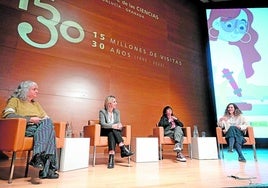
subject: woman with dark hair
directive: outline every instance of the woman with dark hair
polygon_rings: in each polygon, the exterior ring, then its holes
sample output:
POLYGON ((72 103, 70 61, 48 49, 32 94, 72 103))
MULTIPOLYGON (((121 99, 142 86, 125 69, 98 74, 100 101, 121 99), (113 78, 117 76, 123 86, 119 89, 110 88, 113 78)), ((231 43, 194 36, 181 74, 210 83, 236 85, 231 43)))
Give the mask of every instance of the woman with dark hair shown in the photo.
POLYGON ((233 103, 229 103, 226 108, 224 114, 224 116, 220 118, 218 122, 218 126, 222 128, 225 135, 225 137, 229 147, 228 151, 233 153, 233 149, 234 147, 238 154, 238 160, 241 162, 246 162, 246 160, 243 155, 242 152, 242 146, 246 141, 244 137, 244 135, 246 132, 247 127, 249 126, 246 120, 242 115, 241 111, 237 105, 233 103))
POLYGON ((134 154, 134 153, 128 150, 124 144, 121 131, 123 127, 120 121, 120 111, 116 109, 117 102, 115 97, 113 96, 107 96, 104 103, 104 109, 99 110, 99 120, 101 127, 101 136, 108 136, 108 141, 109 157, 108 164, 107 168, 112 169, 110 168, 114 168, 114 160, 115 150, 116 144, 118 144, 121 150, 121 157, 128 157, 134 154))
POLYGON ((181 151, 183 150, 183 143, 184 135, 182 130, 183 124, 173 113, 173 109, 169 106, 166 106, 163 110, 163 111, 162 115, 158 124, 158 126, 162 126, 164 129, 164 136, 167 136, 171 138, 175 141, 174 151, 177 152, 177 157, 176 159, 181 162, 186 162, 186 158, 183 155, 181 151))
POLYGON ((38 92, 38 86, 35 82, 31 81, 22 81, 18 87, 7 101, 7 104, 2 114, 2 118, 25 118, 27 121, 27 125, 26 129, 25 136, 32 137, 34 141, 33 152, 33 156, 29 164, 34 167, 40 169, 39 174, 39 178, 57 179, 60 175, 56 172, 58 168, 58 163, 56 153, 56 147, 54 127, 52 121, 48 116, 39 103, 35 100, 37 96, 38 92))

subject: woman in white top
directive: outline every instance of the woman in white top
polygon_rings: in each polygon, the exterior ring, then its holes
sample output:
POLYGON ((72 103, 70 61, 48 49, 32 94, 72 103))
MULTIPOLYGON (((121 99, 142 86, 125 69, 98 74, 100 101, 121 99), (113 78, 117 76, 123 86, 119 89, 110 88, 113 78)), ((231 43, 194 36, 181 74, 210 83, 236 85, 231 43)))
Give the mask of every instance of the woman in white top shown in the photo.
POLYGON ((218 122, 218 126, 222 128, 225 135, 225 137, 229 147, 228 151, 233 153, 233 149, 234 147, 238 154, 238 160, 241 162, 246 162, 246 161, 242 153, 242 146, 246 141, 244 137, 245 134, 248 126, 249 126, 246 120, 242 115, 241 111, 236 104, 232 103, 229 103, 226 108, 225 111, 224 116, 220 118, 218 122))

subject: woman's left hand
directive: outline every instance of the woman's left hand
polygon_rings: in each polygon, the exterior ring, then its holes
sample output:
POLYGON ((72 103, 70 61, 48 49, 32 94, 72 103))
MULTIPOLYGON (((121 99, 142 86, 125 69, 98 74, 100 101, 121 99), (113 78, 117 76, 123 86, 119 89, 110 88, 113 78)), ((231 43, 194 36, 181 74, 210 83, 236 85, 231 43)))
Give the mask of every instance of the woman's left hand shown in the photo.
POLYGON ((31 122, 35 124, 38 124, 41 120, 41 118, 37 117, 31 117, 30 119, 30 123, 31 122))
POLYGON ((173 120, 178 120, 178 118, 174 116, 172 116, 173 120))

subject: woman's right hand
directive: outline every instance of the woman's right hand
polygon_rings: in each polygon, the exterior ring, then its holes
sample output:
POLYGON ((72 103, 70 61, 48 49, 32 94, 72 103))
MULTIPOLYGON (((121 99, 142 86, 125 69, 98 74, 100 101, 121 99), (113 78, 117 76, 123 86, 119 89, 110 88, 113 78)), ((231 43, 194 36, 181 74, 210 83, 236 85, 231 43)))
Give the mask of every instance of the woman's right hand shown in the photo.
POLYGON ((219 121, 227 121, 227 117, 224 116, 220 118, 219 121))
POLYGON ((122 125, 121 123, 116 123, 118 124, 115 124, 111 127, 114 129, 121 130, 123 126, 122 125))
POLYGON ((218 123, 217 123, 219 127, 224 128, 224 125, 227 120, 227 117, 224 116, 220 118, 218 123))

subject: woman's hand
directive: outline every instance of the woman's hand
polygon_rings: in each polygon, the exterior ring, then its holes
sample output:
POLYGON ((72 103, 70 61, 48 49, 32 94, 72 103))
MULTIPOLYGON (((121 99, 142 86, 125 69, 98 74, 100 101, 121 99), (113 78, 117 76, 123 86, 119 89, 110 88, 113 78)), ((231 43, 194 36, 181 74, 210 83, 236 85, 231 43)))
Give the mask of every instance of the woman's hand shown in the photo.
POLYGON ((173 120, 178 120, 178 118, 174 116, 172 116, 173 120))
POLYGON ((35 124, 39 124, 42 119, 38 117, 31 117, 30 120, 30 122, 35 124))
POLYGON ((50 117, 46 115, 46 116, 41 119, 48 119, 50 117))
POLYGON ((224 116, 220 118, 219 121, 227 121, 228 120, 227 117, 224 116))
POLYGON ((117 130, 121 130, 123 126, 122 125, 121 123, 116 123, 118 124, 114 124, 112 127, 112 128, 117 130))
POLYGON ((228 119, 228 118, 224 116, 220 118, 218 123, 217 123, 219 127, 224 128, 226 123, 228 119))

